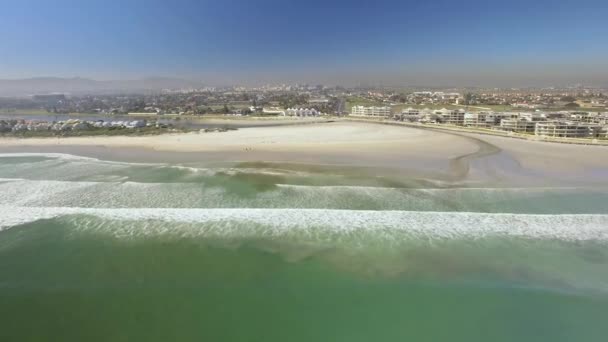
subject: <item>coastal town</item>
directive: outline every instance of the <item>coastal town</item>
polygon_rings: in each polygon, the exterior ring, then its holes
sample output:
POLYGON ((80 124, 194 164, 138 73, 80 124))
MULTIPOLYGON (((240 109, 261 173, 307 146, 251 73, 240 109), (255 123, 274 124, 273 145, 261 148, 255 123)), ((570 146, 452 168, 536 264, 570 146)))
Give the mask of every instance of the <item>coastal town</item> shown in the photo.
POLYGON ((0 98, 0 133, 89 131, 103 129, 139 129, 147 127, 164 127, 159 118, 165 122, 180 119, 195 120, 213 117, 265 119, 280 118, 313 118, 368 119, 447 127, 457 127, 474 130, 557 138, 608 139, 608 90, 577 85, 571 87, 535 89, 470 89, 466 88, 424 89, 404 89, 373 87, 344 87, 316 85, 280 85, 256 87, 209 87, 178 89, 164 89, 145 94, 89 95, 75 95, 55 93, 0 98))
POLYGON ((445 109, 433 110, 426 108, 421 110, 410 107, 397 114, 390 114, 390 107, 365 107, 359 106, 353 108, 352 116, 367 117, 378 117, 391 118, 397 121, 426 124, 457 126, 472 129, 480 129, 558 138, 583 138, 604 139, 608 138, 608 112, 564 111, 547 112, 543 111, 527 112, 498 112, 490 111, 468 112, 463 109, 445 109))

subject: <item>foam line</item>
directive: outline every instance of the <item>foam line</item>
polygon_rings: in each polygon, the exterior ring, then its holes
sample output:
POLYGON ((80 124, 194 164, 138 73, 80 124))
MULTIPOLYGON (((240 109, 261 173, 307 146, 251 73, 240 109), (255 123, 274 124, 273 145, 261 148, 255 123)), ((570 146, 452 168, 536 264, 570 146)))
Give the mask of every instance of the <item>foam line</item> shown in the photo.
MULTIPOLYGON (((304 190, 350 190, 354 191, 363 190, 385 192, 393 191, 406 192, 456 192, 460 191, 483 192, 485 191, 490 192, 517 192, 552 191, 575 190, 591 190, 608 191, 608 187, 592 187, 570 186, 542 187, 448 187, 444 188, 404 187, 366 186, 348 185, 310 185, 282 184, 280 183, 275 185, 280 188, 304 190)), ((0 178, 0 182, 19 182, 37 184, 42 186, 46 183, 58 184, 62 183, 68 186, 81 183, 86 185, 116 183, 125 183, 121 181, 107 181, 103 182, 91 181, 75 181, 57 180, 14 178, 0 178)), ((192 184, 190 183, 142 182, 135 182, 129 181, 128 183, 135 185, 139 184, 143 186, 168 184, 192 184)), ((178 166, 172 166, 172 167, 195 172, 208 171, 209 169, 178 166)), ((232 169, 230 170, 243 171, 239 169, 232 169)))
MULTIPOLYGON (((249 231, 242 226, 264 226, 264 235, 280 235, 296 232, 304 233, 317 229, 325 230, 330 233, 349 234, 365 231, 382 233, 388 231, 400 232, 430 238, 477 238, 489 236, 504 236, 577 241, 593 240, 608 241, 608 215, 555 215, 499 214, 456 212, 380 211, 351 210, 301 209, 178 209, 156 208, 130 209, 112 208, 36 207, 0 206, 0 229, 6 229, 17 225, 44 219, 76 215, 87 215, 107 220, 176 223, 214 223, 214 234, 245 235, 260 234, 259 230, 249 231)), ((164 224, 166 232, 171 232, 171 226, 164 224)))
POLYGON ((114 165, 133 166, 166 166, 168 167, 172 165, 160 163, 142 163, 128 162, 105 160, 100 159, 96 158, 69 154, 63 153, 40 153, 32 152, 30 153, 0 153, 0 158, 9 157, 41 157, 65 161, 74 162, 89 162, 94 163, 114 165))
POLYGON ((88 157, 74 155, 62 153, 40 153, 33 152, 29 153, 0 153, 0 158, 7 157, 41 157, 57 159, 70 160, 96 161, 100 161, 99 159, 88 157))
POLYGON ((155 167, 163 167, 186 171, 196 174, 205 173, 203 174, 214 175, 219 172, 222 172, 230 174, 241 172, 248 172, 274 175, 297 174, 296 172, 282 172, 272 169, 223 168, 216 168, 196 167, 176 164, 178 165, 163 163, 140 163, 104 160, 91 157, 80 156, 60 153, 33 153, 0 153, 0 159, 6 157, 42 157, 60 161, 75 163, 87 163, 101 165, 120 166, 127 167, 131 166, 136 167, 140 166, 155 167))
POLYGON ((308 185, 286 184, 277 184, 278 187, 300 189, 330 189, 359 190, 388 190, 411 191, 441 192, 464 191, 523 191, 527 192, 538 191, 558 191, 563 190, 604 189, 608 190, 608 188, 600 187, 565 186, 523 187, 478 187, 456 186, 452 186, 440 188, 396 187, 372 186, 344 185, 318 185, 312 186, 308 185))

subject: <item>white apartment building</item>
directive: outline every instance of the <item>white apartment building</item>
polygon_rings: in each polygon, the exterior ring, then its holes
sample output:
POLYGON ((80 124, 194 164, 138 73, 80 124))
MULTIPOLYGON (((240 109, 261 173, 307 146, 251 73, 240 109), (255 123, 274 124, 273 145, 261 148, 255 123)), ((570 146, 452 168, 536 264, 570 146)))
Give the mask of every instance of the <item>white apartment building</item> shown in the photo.
POLYGON ((580 138, 588 138, 596 135, 596 131, 600 130, 601 126, 588 125, 576 122, 560 121, 551 121, 547 122, 536 122, 535 134, 540 136, 553 137, 580 138))
POLYGON ((441 115, 443 123, 448 124, 462 126, 464 125, 464 121, 465 111, 461 109, 457 110, 449 110, 444 108, 437 112, 435 113, 441 115))
POLYGON ((506 131, 514 132, 529 133, 534 133, 537 123, 536 121, 531 121, 522 118, 518 119, 514 119, 510 118, 511 119, 502 119, 500 122, 500 129, 506 131))
POLYGON ((361 116, 384 117, 389 117, 391 114, 391 108, 387 106, 377 107, 373 106, 369 107, 363 106, 353 106, 351 110, 351 116, 361 116))
POLYGON ((474 127, 483 128, 490 127, 493 122, 493 118, 492 121, 488 121, 489 117, 489 113, 485 112, 477 112, 475 113, 465 113, 464 118, 464 126, 470 127, 474 127))
POLYGON ((490 113, 489 113, 486 119, 490 124, 492 126, 499 126, 501 121, 505 119, 516 119, 520 118, 518 113, 510 112, 492 112, 490 113))
POLYGON ((416 122, 420 121, 421 117, 420 110, 416 109, 409 107, 411 108, 403 109, 401 113, 393 115, 396 120, 412 122, 416 122))

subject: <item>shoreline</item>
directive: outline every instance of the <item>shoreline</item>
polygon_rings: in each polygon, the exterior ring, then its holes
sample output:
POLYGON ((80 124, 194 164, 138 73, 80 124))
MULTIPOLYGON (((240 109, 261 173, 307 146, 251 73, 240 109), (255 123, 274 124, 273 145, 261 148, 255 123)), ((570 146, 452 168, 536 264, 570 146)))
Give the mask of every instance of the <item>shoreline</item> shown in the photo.
POLYGON ((397 127, 387 130, 379 125, 365 125, 341 122, 274 127, 255 127, 226 132, 167 134, 150 137, 91 137, 52 139, 0 139, 0 152, 56 152, 98 157, 102 159, 145 162, 205 163, 248 162, 300 163, 314 165, 354 166, 367 168, 390 169, 400 169, 449 170, 448 160, 462 154, 475 152, 475 145, 462 139, 455 143, 449 136, 410 129, 406 130, 397 127), (437 140, 448 144, 452 147, 443 151, 437 149, 437 156, 426 155, 425 146, 437 140), (401 151, 394 149, 399 145, 403 145, 405 149, 401 151), (417 163, 406 160, 404 155, 417 163))
POLYGON ((0 139, 0 153, 65 153, 126 162, 222 164, 255 163, 286 163, 306 165, 329 165, 334 167, 367 169, 368 173, 375 174, 423 177, 451 182, 489 182, 509 184, 548 185, 561 182, 602 184, 608 174, 608 150, 584 145, 556 144, 463 132, 452 132, 388 123, 341 120, 335 122, 300 125, 255 127, 225 132, 168 134, 138 137, 107 136, 56 138, 0 139))

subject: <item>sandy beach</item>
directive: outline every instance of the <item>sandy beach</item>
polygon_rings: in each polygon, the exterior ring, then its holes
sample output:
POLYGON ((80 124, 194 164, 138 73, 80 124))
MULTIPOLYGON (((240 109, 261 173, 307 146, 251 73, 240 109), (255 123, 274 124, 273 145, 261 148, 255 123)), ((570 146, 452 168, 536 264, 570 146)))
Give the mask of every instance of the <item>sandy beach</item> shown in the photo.
POLYGON ((144 162, 280 162, 350 166, 409 171, 452 180, 490 180, 503 182, 522 181, 530 183, 544 183, 552 181, 601 182, 608 173, 608 148, 597 146, 570 145, 528 141, 483 135, 454 133, 370 123, 350 122, 333 122, 288 126, 252 127, 225 132, 170 134, 157 136, 125 137, 117 136, 107 137, 33 138, 24 139, 14 138, 0 138, 0 152, 55 152, 85 155, 105 159, 144 162))
MULTIPOLYGON (((375 147, 379 145, 394 146, 405 144, 407 150, 416 149, 423 150, 429 147, 424 145, 431 142, 444 143, 451 139, 449 135, 428 131, 406 128, 361 123, 337 122, 333 123, 299 125, 280 127, 253 127, 225 132, 217 132, 201 133, 197 132, 135 137, 117 136, 53 138, 5 138, 0 140, 0 146, 23 146, 62 145, 85 146, 126 147, 142 147, 162 151, 188 152, 199 151, 216 151, 250 149, 276 151, 309 149, 358 150, 364 146, 375 147)), ((459 145, 446 150, 463 147, 459 145)))

